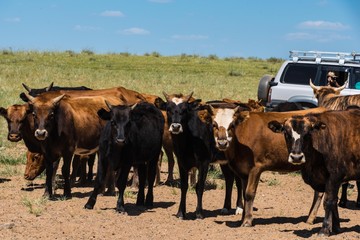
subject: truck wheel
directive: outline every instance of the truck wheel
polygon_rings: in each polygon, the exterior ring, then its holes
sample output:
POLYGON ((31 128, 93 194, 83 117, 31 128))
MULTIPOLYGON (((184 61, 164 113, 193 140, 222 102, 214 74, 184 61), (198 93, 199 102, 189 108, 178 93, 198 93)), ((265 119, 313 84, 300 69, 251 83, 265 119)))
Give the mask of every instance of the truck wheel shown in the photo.
POLYGON ((261 101, 261 104, 266 105, 268 96, 269 89, 270 87, 269 83, 274 77, 270 75, 265 75, 260 79, 258 87, 258 100, 261 101))

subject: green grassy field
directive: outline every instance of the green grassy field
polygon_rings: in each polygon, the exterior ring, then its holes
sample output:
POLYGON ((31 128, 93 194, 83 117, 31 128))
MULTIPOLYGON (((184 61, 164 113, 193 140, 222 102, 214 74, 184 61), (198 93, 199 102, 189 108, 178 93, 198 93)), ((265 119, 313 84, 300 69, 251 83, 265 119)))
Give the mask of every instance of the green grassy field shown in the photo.
MULTIPOLYGON (((256 99, 258 82, 264 74, 271 74, 275 75, 281 64, 282 59, 269 59, 265 60, 254 58, 229 58, 221 59, 213 55, 206 57, 187 55, 165 57, 155 53, 139 56, 126 53, 97 55, 88 50, 77 53, 71 51, 61 52, 15 52, 3 49, 0 53, 0 106, 5 107, 22 102, 18 95, 24 90, 20 83, 24 83, 33 88, 39 88, 47 86, 52 82, 59 86, 86 86, 94 89, 107 88, 121 86, 141 92, 157 95, 163 97, 162 92, 188 94, 193 91, 196 98, 200 98, 204 101, 226 98, 236 99, 247 102, 249 98, 256 99)), ((8 141, 6 137, 7 133, 6 121, 1 116, 0 121, 0 157, 17 159, 25 154, 21 143, 15 144, 8 141)))

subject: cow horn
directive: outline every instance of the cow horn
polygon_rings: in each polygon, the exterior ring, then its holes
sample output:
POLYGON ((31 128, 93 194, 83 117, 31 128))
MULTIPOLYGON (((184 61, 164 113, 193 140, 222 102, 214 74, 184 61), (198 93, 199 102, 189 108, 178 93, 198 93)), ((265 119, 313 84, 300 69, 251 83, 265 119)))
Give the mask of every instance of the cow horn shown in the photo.
POLYGON ((109 109, 111 111, 113 107, 106 99, 105 102, 105 103, 109 109))
POLYGON ((31 102, 33 102, 33 101, 35 98, 27 93, 24 93, 27 99, 31 102))
POLYGON ((310 85, 313 90, 319 90, 320 88, 314 85, 312 82, 311 77, 310 79, 310 85))
POLYGON ((59 103, 61 99, 66 95, 64 94, 61 95, 57 97, 52 100, 53 105, 55 105, 59 103))
POLYGON ((138 103, 133 104, 130 108, 132 109, 130 110, 134 110, 138 103))
POLYGON ((335 91, 340 92, 341 91, 346 87, 347 81, 345 81, 345 83, 341 86, 337 88, 335 88, 335 91))
POLYGON ((47 92, 51 90, 53 86, 54 82, 53 82, 44 90, 47 92))
POLYGON ((191 97, 192 97, 193 93, 192 91, 187 97, 186 96, 185 102, 188 102, 191 97))
POLYGON ((23 87, 28 91, 29 94, 31 92, 31 88, 26 85, 24 84, 26 83, 22 83, 23 87))
POLYGON ((167 102, 168 101, 169 103, 170 99, 170 96, 163 91, 163 95, 165 96, 167 102))

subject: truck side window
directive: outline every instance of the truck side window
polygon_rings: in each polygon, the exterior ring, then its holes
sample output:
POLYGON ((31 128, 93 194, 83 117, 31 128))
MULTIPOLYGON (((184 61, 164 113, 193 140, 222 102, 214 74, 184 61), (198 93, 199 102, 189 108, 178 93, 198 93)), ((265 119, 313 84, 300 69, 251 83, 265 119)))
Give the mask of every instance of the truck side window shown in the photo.
POLYGON ((314 81, 316 77, 317 67, 316 65, 288 64, 287 68, 286 68, 282 77, 281 82, 286 83, 294 84, 309 85, 310 78, 314 81))

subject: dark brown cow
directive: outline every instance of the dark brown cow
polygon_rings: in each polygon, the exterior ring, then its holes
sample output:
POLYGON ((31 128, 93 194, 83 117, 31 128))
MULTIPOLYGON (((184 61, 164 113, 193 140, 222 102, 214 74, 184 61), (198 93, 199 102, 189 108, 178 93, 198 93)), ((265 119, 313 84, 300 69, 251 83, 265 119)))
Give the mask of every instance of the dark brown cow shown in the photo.
MULTIPOLYGON (((112 104, 118 104, 122 102, 118 97, 108 96, 104 96, 88 95, 80 97, 70 97, 63 95, 54 97, 55 92, 48 92, 35 97, 25 94, 29 101, 29 106, 34 118, 35 137, 40 142, 41 150, 45 157, 46 161, 46 184, 45 195, 52 196, 52 189, 51 176, 53 172, 52 165, 53 160, 63 157, 64 163, 62 169, 62 173, 65 182, 64 187, 64 197, 71 198, 71 190, 69 178, 70 165, 73 154, 82 155, 88 155, 97 152, 98 148, 100 133, 106 122, 98 118, 97 111, 105 106, 105 99, 112 104)), ((93 91, 85 91, 88 93, 93 91)))
MULTIPOLYGON (((214 128, 214 135, 216 146, 219 150, 224 151, 230 167, 242 180, 244 192, 245 206, 242 219, 242 226, 253 226, 253 204, 257 188, 261 173, 265 171, 273 171, 288 172, 300 170, 300 166, 295 166, 287 162, 288 156, 287 149, 284 139, 271 131, 267 127, 268 122, 275 119, 283 120, 284 118, 292 116, 294 113, 316 111, 326 111, 322 108, 291 112, 277 113, 268 112, 266 113, 259 112, 239 111, 235 108, 220 108, 215 111, 213 116, 214 128)), ((322 194, 315 193, 314 199, 307 222, 312 224, 316 216, 316 212, 321 200, 322 194)))
POLYGON ((302 176, 305 182, 318 191, 325 192, 324 202, 325 214, 324 220, 319 235, 327 235, 340 232, 340 221, 337 204, 339 188, 344 181, 355 180, 360 180, 360 149, 358 144, 360 140, 360 129, 359 125, 360 117, 360 110, 349 110, 347 111, 331 111, 315 114, 309 114, 302 116, 296 116, 280 121, 273 121, 269 123, 269 128, 278 133, 285 133, 281 136, 286 139, 289 154, 288 161, 297 166, 304 166, 302 169, 302 176))
MULTIPOLYGON (((327 108, 329 110, 346 110, 350 107, 354 107, 355 106, 360 107, 360 95, 340 95, 340 92, 346 87, 346 83, 342 86, 336 88, 329 86, 322 86, 318 87, 314 85, 310 78, 310 86, 312 87, 314 94, 318 101, 318 106, 327 108)), ((349 183, 345 182, 342 186, 342 190, 341 197, 339 203, 339 207, 346 207, 347 201, 347 191, 349 183)), ((360 208, 360 194, 359 192, 356 203, 356 206, 360 208)), ((360 190, 360 181, 357 181, 356 183, 358 191, 360 190)))

